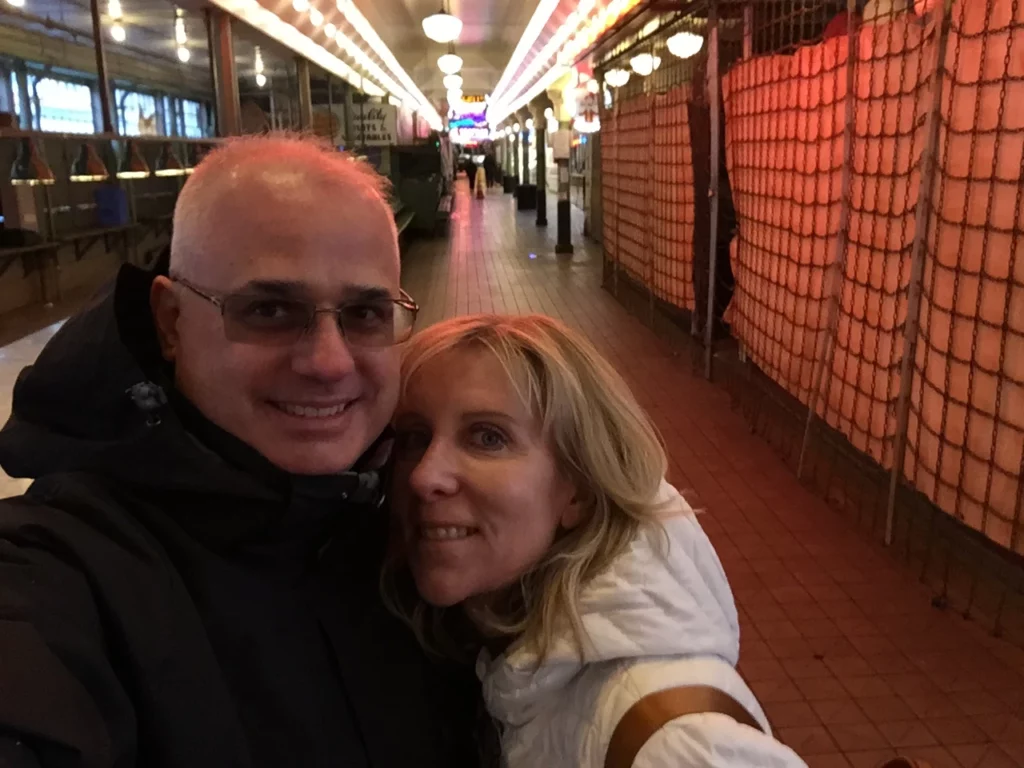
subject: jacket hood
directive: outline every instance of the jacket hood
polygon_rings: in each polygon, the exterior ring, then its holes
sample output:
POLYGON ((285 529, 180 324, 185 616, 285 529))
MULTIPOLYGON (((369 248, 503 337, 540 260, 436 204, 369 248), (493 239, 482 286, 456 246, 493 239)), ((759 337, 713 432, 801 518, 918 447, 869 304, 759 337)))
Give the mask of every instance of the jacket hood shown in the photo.
POLYGON ((666 514, 662 526, 648 525, 611 567, 584 588, 581 598, 581 617, 589 638, 581 658, 568 630, 558 636, 540 667, 536 656, 519 645, 495 660, 484 651, 477 663, 485 699, 491 714, 514 727, 534 718, 551 696, 577 676, 586 665, 660 657, 716 657, 735 667, 739 652, 739 622, 733 596, 718 556, 696 519, 695 512, 675 488, 664 481, 658 494, 666 514))

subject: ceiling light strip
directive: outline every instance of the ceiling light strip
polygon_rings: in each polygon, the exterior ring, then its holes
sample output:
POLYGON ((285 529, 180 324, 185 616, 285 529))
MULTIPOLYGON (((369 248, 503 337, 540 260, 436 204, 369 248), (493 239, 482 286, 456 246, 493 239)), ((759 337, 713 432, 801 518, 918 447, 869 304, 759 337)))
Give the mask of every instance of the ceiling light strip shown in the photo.
POLYGON ((547 24, 551 16, 559 4, 561 0, 540 0, 536 9, 521 37, 497 85, 492 91, 492 99, 501 97, 506 87, 512 79, 523 61, 533 46, 547 24))
POLYGON ((352 0, 337 0, 337 6, 353 29, 367 42, 373 51, 393 73, 408 93, 404 100, 408 100, 409 96, 418 104, 425 117, 435 130, 440 130, 443 126, 440 116, 397 60, 391 51, 364 16, 355 6, 352 0))
POLYGON ((497 103, 499 107, 510 102, 526 89, 533 80, 543 71, 545 66, 558 55, 563 46, 580 26, 581 22, 586 21, 574 11, 558 29, 538 55, 532 60, 528 69, 524 71, 513 86, 508 89, 504 95, 498 98, 497 103))

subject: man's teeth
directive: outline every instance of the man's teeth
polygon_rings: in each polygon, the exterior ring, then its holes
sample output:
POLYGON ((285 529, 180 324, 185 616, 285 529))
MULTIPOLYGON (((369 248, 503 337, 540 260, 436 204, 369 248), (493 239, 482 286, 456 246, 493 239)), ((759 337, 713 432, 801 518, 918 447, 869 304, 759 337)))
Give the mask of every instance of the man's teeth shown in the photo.
POLYGON ((342 404, 324 408, 319 408, 308 406, 296 405, 285 403, 281 403, 280 408, 285 412, 291 415, 306 418, 326 418, 334 416, 345 410, 347 404, 342 404))
POLYGON ((421 528, 421 537, 428 540, 454 540, 466 538, 473 533, 473 529, 467 527, 451 526, 425 526, 421 528))

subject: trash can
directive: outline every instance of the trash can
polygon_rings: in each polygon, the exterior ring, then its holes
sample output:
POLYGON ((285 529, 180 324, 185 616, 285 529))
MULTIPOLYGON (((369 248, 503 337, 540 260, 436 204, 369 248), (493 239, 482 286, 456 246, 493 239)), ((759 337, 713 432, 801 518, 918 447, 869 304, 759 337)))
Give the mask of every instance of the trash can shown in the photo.
POLYGON ((537 187, 533 184, 524 184, 518 186, 517 193, 518 210, 525 211, 536 210, 537 204, 537 187))

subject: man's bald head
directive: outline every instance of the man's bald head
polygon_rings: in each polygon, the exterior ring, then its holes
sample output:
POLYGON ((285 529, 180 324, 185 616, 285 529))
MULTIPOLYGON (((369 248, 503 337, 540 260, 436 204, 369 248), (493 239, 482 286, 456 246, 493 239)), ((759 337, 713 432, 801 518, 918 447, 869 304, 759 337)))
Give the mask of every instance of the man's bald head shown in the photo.
POLYGON ((346 153, 339 152, 322 140, 283 133, 234 138, 210 152, 199 164, 184 186, 175 207, 171 255, 171 273, 195 278, 202 274, 201 262, 208 257, 221 258, 231 236, 224 223, 260 216, 272 221, 275 216, 291 216, 296 203, 312 212, 328 200, 339 208, 362 208, 368 204, 386 218, 397 244, 397 233, 388 199, 389 181, 364 161, 346 153))
POLYGON ((402 316, 398 245, 393 213, 385 194, 386 182, 365 164, 314 141, 281 136, 234 139, 207 157, 184 186, 175 211, 170 277, 156 277, 150 294, 164 357, 173 363, 176 387, 214 423, 250 445, 282 469, 302 474, 330 474, 348 469, 385 429, 397 402, 400 351, 395 346, 371 344, 356 332, 350 339, 344 321, 358 329, 360 323, 389 323, 402 316), (296 335, 275 332, 291 318, 305 324, 296 335))

